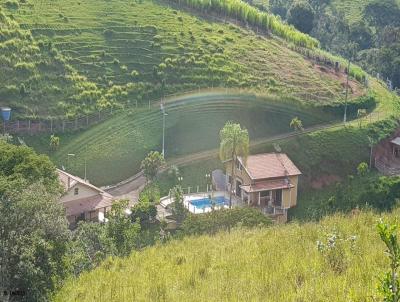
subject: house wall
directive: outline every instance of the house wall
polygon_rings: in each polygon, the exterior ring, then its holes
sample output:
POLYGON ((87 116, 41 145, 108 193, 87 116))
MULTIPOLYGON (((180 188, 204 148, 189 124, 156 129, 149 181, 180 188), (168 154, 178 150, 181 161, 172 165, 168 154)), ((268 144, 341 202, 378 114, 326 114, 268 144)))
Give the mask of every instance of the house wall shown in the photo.
POLYGON ((292 185, 293 183, 294 187, 290 189, 284 189, 282 192, 282 207, 285 208, 289 208, 293 207, 297 205, 297 200, 298 180, 298 176, 293 176, 289 177, 289 178, 292 185))
MULTIPOLYGON (((244 168, 242 170, 238 170, 235 164, 235 169, 236 177, 237 177, 243 180, 243 184, 249 184, 251 183, 251 179, 244 168)), ((232 162, 230 162, 226 164, 226 173, 227 175, 231 175, 232 167, 232 162)))
POLYGON ((80 199, 97 195, 99 194, 99 192, 79 183, 77 183, 68 190, 61 198, 61 202, 65 202, 73 200, 80 199), (75 188, 79 188, 79 190, 78 195, 74 195, 74 192, 75 188))
MULTIPOLYGON (((282 208, 289 208, 293 207, 297 205, 298 185, 298 176, 289 176, 290 182, 294 187, 290 189, 282 189, 282 208)), ((238 170, 235 164, 235 169, 236 177, 244 181, 242 184, 250 184, 252 181, 250 177, 244 168, 242 170, 238 170)), ((250 200, 255 204, 258 203, 258 192, 254 193, 250 193, 249 196, 250 200)), ((226 176, 231 175, 232 162, 226 163, 226 176)), ((233 186, 236 186, 236 179, 233 186)))

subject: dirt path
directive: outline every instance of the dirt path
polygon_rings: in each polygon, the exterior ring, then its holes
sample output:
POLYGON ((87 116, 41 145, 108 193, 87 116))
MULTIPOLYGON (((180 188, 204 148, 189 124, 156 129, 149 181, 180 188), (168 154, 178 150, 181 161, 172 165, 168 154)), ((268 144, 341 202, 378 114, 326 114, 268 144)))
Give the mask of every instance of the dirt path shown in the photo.
MULTIPOLYGON (((115 185, 103 188, 116 198, 121 199, 123 198, 128 199, 133 203, 137 202, 140 191, 142 190, 146 183, 146 179, 143 174, 143 172, 139 172, 139 173, 115 185)), ((274 136, 269 138, 250 141, 250 147, 255 147, 260 145, 294 137, 321 130, 334 128, 343 127, 343 123, 331 123, 310 127, 301 132, 292 132, 274 136)), ((189 164, 198 161, 214 158, 218 157, 218 149, 212 149, 200 152, 199 152, 184 156, 168 159, 167 166, 164 170, 173 165, 180 166, 189 164)))

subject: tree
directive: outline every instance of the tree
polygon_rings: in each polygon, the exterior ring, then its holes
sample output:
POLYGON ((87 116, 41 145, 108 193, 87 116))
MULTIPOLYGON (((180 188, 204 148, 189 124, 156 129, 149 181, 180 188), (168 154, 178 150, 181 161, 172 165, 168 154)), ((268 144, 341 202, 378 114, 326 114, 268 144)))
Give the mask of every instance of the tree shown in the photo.
POLYGON ((0 194, 4 194, 8 189, 12 189, 22 183, 24 186, 28 186, 39 181, 42 181, 47 190, 56 191, 59 193, 61 188, 54 164, 50 160, 47 156, 36 154, 31 148, 24 146, 17 146, 6 143, 0 140, 0 180, 3 179, 3 183, 0 187, 0 194))
POLYGON ((290 127, 294 129, 296 131, 302 131, 304 130, 302 122, 298 117, 296 117, 292 119, 290 123, 290 127))
POLYGON ((28 291, 32 300, 45 301, 49 293, 57 287, 68 272, 66 261, 70 236, 64 208, 58 201, 61 190, 55 167, 46 156, 37 155, 33 150, 25 146, 16 146, 0 141, 0 262, 0 288, 7 289, 18 289, 28 291))
POLYGON ((358 175, 363 176, 364 176, 368 173, 369 169, 368 164, 364 162, 363 162, 358 165, 357 170, 358 175))
POLYGON ((131 218, 133 222, 139 221, 142 228, 148 227, 150 224, 154 222, 157 214, 157 209, 155 204, 153 203, 147 202, 143 202, 139 201, 132 209, 131 218))
POLYGON ((74 275, 77 276, 84 271, 87 271, 93 269, 100 264, 100 262, 109 256, 116 255, 117 253, 113 240, 108 236, 105 224, 80 221, 73 234, 73 236, 70 251, 71 255, 70 260, 74 275))
POLYGON ((157 151, 151 151, 147 156, 142 162, 141 164, 141 168, 144 172, 145 178, 146 176, 147 181, 153 181, 156 176, 159 168, 163 166, 165 163, 164 157, 157 151))
POLYGON ((397 225, 393 225, 387 224, 382 221, 380 221, 377 226, 377 229, 381 239, 384 243, 386 247, 386 252, 390 260, 390 271, 387 272, 382 279, 379 288, 380 293, 384 296, 384 302, 400 302, 400 284, 398 276, 399 272, 400 262, 400 247, 398 242, 397 233, 397 225))
POLYGON ((232 164, 231 167, 231 173, 232 179, 230 188, 229 207, 230 209, 232 206, 232 193, 234 188, 235 178, 235 165, 237 161, 237 156, 242 156, 245 162, 249 152, 249 138, 247 130, 241 128, 240 124, 236 124, 231 122, 227 122, 224 127, 220 132, 220 147, 219 154, 222 161, 230 160, 232 164))
POLYGON ((126 256, 138 245, 140 232, 140 225, 138 221, 132 223, 132 222, 126 211, 129 201, 127 200, 119 200, 121 201, 114 202, 112 206, 111 211, 106 215, 108 220, 106 224, 106 231, 108 237, 112 238, 118 256, 126 256))
POLYGON ((310 33, 313 28, 314 17, 315 13, 313 9, 308 2, 304 1, 295 1, 290 7, 287 13, 287 19, 288 23, 294 25, 294 27, 304 33, 310 33))
POLYGON ((53 134, 50 137, 50 147, 53 151, 57 149, 58 149, 58 148, 60 144, 60 138, 57 136, 53 134))
POLYGON ((365 20, 367 20, 372 26, 381 27, 381 28, 388 25, 400 25, 400 10, 398 4, 393 0, 386 0, 384 1, 380 0, 376 0, 369 3, 365 7, 363 12, 365 20))
POLYGON ((177 223, 180 224, 185 219, 186 215, 186 210, 184 206, 184 197, 182 189, 180 186, 176 186, 171 190, 171 194, 173 197, 174 201, 172 207, 172 212, 177 223))
MULTIPOLYGON (((26 186, 26 184, 0 195, 0 289, 25 291, 31 301, 46 301, 49 294, 60 286, 62 280, 68 275, 68 268, 65 261, 68 254, 68 246, 70 239, 70 233, 63 206, 58 201, 59 195, 52 192, 41 182, 26 186)), ((21 180, 21 184, 25 181, 21 180)))

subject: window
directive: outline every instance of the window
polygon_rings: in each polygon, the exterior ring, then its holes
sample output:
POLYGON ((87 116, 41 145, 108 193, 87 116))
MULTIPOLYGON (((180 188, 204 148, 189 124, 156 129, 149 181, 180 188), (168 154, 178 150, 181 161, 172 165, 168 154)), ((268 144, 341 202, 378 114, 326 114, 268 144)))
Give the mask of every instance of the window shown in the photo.
POLYGON ((80 215, 76 217, 76 222, 83 221, 85 220, 85 213, 81 213, 80 215))
POLYGON ((269 197, 270 195, 270 191, 261 191, 260 193, 260 197, 269 197))
POLYGON ((276 190, 275 193, 275 197, 274 204, 277 206, 281 206, 282 204, 282 189, 278 189, 280 190, 276 190))
POLYGON ((74 188, 74 195, 78 195, 79 193, 79 188, 74 188))

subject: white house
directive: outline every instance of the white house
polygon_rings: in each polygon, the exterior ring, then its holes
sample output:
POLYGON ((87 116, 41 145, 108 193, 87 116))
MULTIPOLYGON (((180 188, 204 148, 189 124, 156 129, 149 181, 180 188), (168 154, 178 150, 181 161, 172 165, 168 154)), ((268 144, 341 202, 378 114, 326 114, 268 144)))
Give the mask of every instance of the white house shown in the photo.
POLYGON ((106 212, 111 209, 113 198, 110 194, 82 179, 76 176, 70 174, 62 170, 58 169, 57 170, 59 178, 65 190, 63 195, 61 196, 60 201, 66 209, 66 215, 69 222, 73 227, 77 222, 82 220, 91 221, 104 221, 106 212))

